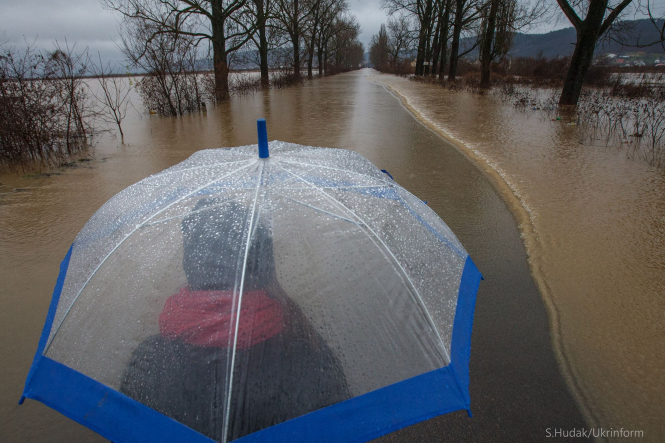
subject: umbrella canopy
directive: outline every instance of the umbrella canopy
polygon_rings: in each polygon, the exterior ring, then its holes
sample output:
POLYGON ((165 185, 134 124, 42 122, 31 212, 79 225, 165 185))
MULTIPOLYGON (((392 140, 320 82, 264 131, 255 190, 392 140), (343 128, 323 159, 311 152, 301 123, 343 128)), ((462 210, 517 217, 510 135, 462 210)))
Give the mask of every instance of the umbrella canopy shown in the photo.
POLYGON ((455 235, 431 209, 360 155, 347 150, 309 147, 275 141, 268 147, 264 121, 259 121, 259 156, 256 146, 199 151, 183 162, 127 188, 108 201, 84 226, 64 259, 36 356, 27 378, 23 398, 34 398, 114 441, 158 442, 179 441, 365 441, 439 414, 470 408, 468 367, 472 318, 480 274, 455 235))

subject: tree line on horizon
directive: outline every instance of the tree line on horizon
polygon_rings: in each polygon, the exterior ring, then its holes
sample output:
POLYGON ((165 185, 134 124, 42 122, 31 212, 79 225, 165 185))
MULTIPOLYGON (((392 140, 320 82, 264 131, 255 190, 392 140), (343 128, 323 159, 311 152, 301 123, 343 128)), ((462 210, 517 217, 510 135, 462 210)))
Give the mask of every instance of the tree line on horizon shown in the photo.
POLYGON ((206 103, 212 104, 228 99, 232 90, 242 93, 274 85, 278 87, 302 82, 304 66, 311 79, 317 66, 319 77, 360 67, 364 59, 364 49, 358 38, 360 27, 345 0, 102 0, 103 5, 120 13, 123 18, 120 28, 121 46, 129 67, 145 72, 133 87, 110 66, 90 56, 87 49, 78 50, 75 45, 54 43, 54 51, 38 50, 27 42, 23 48, 0 42, 0 166, 19 167, 27 164, 64 165, 72 155, 90 146, 92 136, 110 130, 94 126, 99 120, 117 128, 122 144, 124 140, 122 123, 130 106, 129 90, 135 86, 146 108, 152 113, 170 116, 177 116, 206 109, 206 103), (230 81, 229 72, 234 64, 255 63, 261 70, 260 80, 247 76, 235 76, 230 81), (93 87, 86 83, 85 77, 95 77, 99 82, 93 87), (213 60, 212 72, 202 72, 207 68, 202 61, 213 60), (271 75, 271 67, 280 71, 271 75))
POLYGON ((355 16, 350 13, 346 0, 175 0, 167 2, 152 0, 101 0, 104 7, 122 14, 121 34, 123 51, 132 66, 141 68, 149 73, 157 71, 167 62, 163 58, 182 53, 178 60, 167 61, 172 65, 184 64, 186 60, 212 58, 214 77, 212 84, 214 91, 214 102, 229 99, 229 72, 233 63, 241 60, 255 62, 261 72, 261 86, 268 86, 270 82, 269 73, 271 59, 274 65, 291 69, 295 80, 300 79, 305 60, 308 78, 312 78, 315 58, 320 76, 341 70, 356 68, 363 62, 364 50, 358 39, 360 27, 355 16))
POLYGON ((530 1, 526 0, 382 0, 382 6, 389 14, 388 26, 382 25, 378 34, 373 36, 369 50, 371 63, 380 70, 401 73, 408 71, 406 64, 415 59, 415 76, 433 77, 442 82, 455 82, 460 59, 473 51, 477 52, 480 60, 480 87, 486 90, 491 84, 492 66, 502 61, 512 47, 516 33, 526 30, 546 20, 552 21, 565 17, 573 26, 577 35, 574 52, 569 62, 559 101, 560 105, 577 105, 584 81, 592 64, 595 48, 603 39, 622 42, 630 32, 630 23, 624 19, 631 12, 639 12, 647 16, 656 33, 653 41, 642 42, 637 46, 665 45, 665 21, 655 15, 653 0, 557 0, 557 7, 552 7, 543 0, 530 1))

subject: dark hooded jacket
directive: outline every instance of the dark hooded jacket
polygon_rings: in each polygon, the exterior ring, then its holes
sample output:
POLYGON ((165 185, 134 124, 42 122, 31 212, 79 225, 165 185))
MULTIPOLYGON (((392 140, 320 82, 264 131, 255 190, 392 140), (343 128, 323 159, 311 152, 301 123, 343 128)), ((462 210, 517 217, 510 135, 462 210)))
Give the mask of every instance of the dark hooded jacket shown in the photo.
POLYGON ((183 264, 189 285, 168 299, 160 317, 160 333, 145 340, 134 352, 121 385, 121 392, 150 407, 217 441, 222 441, 227 425, 229 441, 349 398, 348 388, 340 363, 332 351, 307 320, 296 303, 288 298, 277 281, 270 231, 259 219, 247 257, 241 317, 236 335, 235 314, 230 308, 239 270, 235 265, 244 263, 244 248, 238 246, 247 241, 233 227, 239 222, 232 217, 248 212, 239 205, 205 198, 183 222, 184 255, 183 264), (231 384, 230 400, 226 391, 231 384))

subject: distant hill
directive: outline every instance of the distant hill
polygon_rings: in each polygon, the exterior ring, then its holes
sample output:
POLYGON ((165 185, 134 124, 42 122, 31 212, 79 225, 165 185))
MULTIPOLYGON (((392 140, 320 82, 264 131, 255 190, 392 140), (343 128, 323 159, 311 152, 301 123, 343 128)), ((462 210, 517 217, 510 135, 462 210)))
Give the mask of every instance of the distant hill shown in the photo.
MULTIPOLYGON (((546 58, 556 58, 562 56, 566 57, 573 55, 576 33, 574 27, 570 27, 544 34, 529 34, 517 33, 514 40, 514 44, 509 54, 514 57, 535 57, 541 55, 546 58)), ((630 31, 625 40, 633 44, 637 44, 655 41, 659 36, 653 24, 646 19, 629 22, 630 31)), ((658 56, 665 54, 662 45, 655 45, 644 48, 639 48, 622 45, 613 41, 603 41, 594 54, 599 55, 606 53, 632 53, 640 51, 658 56)), ((477 51, 468 55, 473 58, 477 58, 477 51)), ((473 39, 465 39, 467 44, 471 43, 473 39)))

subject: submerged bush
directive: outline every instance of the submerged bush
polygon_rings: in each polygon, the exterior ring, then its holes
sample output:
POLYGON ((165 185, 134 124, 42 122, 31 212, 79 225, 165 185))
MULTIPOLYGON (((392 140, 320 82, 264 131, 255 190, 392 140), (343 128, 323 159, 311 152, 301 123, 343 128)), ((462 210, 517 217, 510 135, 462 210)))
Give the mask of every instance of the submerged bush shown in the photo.
POLYGON ((270 86, 280 89, 286 87, 303 84, 304 80, 302 76, 298 76, 291 70, 282 70, 271 73, 270 80, 270 86))
POLYGON ((438 84, 452 91, 462 91, 492 95, 526 112, 540 111, 548 113, 553 120, 561 119, 561 124, 576 125, 581 132, 592 139, 603 139, 608 144, 622 145, 630 155, 640 158, 657 167, 665 167, 665 75, 652 73, 636 74, 629 77, 613 74, 607 70, 595 75, 583 90, 578 105, 571 115, 568 111, 564 117, 560 117, 558 101, 561 92, 560 85, 552 86, 557 77, 555 66, 562 67, 563 59, 558 61, 537 63, 530 67, 518 65, 515 69, 523 74, 531 71, 530 78, 495 77, 492 89, 480 89, 477 73, 470 72, 453 82, 441 82, 434 78, 422 77, 412 77, 413 81, 438 84))
POLYGON ((608 142, 613 139, 626 146, 630 153, 645 160, 650 164, 658 167, 665 166, 665 83, 654 84, 649 81, 645 82, 644 77, 639 83, 630 83, 608 89, 588 89, 584 91, 577 109, 577 119, 584 129, 595 137, 604 136, 608 142))
POLYGON ((147 109, 160 115, 175 116, 197 111, 205 107, 205 102, 211 100, 196 73, 186 72, 154 72, 145 76, 136 84, 143 103, 147 109))
POLYGON ((55 165, 65 161, 67 157, 88 147, 92 131, 90 120, 93 116, 92 107, 82 79, 87 70, 87 54, 75 54, 69 48, 61 49, 56 43, 56 49, 49 53, 37 52, 29 45, 21 49, 11 46, 0 46, 0 163, 12 168, 32 163, 55 165))

